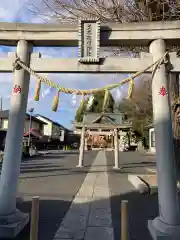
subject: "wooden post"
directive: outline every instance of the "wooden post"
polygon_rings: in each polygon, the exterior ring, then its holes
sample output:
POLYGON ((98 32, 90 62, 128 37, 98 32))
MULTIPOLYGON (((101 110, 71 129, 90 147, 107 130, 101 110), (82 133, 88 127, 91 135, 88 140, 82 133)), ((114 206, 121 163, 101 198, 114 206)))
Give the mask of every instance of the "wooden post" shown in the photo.
POLYGON ((32 204, 31 217, 31 221, 30 236, 30 240, 38 240, 38 233, 39 217, 39 197, 33 197, 32 200, 32 204))
POLYGON ((122 200, 121 203, 121 240, 128 240, 128 219, 127 214, 128 216, 127 211, 128 201, 126 200, 122 200))

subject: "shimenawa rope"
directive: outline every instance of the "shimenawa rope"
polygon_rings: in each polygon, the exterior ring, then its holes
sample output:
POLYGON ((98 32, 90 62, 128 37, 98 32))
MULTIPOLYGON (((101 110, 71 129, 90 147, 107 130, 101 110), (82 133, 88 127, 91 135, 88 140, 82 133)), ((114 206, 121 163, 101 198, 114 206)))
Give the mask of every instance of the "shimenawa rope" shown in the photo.
POLYGON ((108 96, 108 91, 118 87, 124 84, 129 82, 128 94, 128 98, 131 99, 134 87, 134 79, 144 73, 151 68, 154 67, 153 74, 154 74, 157 68, 162 64, 167 62, 166 55, 167 57, 168 52, 166 52, 163 57, 160 58, 160 59, 153 63, 145 69, 141 71, 137 72, 129 77, 126 78, 117 83, 111 84, 108 85, 102 88, 96 88, 88 90, 83 90, 63 87, 45 77, 43 77, 38 74, 32 69, 22 62, 20 58, 17 56, 15 61, 13 65, 14 69, 20 66, 36 79, 37 81, 34 100, 39 101, 40 92, 41 88, 41 83, 45 83, 46 84, 50 87, 57 89, 57 94, 54 99, 53 104, 52 111, 57 111, 59 99, 60 92, 68 94, 71 94, 82 95, 82 98, 81 105, 84 104, 84 96, 88 95, 92 95, 99 92, 104 92, 104 97, 103 110, 105 109, 106 103, 108 99, 107 94, 108 96))

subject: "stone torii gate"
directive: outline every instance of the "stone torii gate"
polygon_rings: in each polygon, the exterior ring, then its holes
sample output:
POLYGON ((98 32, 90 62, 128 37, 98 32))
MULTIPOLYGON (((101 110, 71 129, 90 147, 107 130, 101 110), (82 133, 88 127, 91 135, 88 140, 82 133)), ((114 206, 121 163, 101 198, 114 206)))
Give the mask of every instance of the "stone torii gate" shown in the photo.
MULTIPOLYGON (((168 46, 178 44, 180 37, 180 21, 166 22, 115 24, 100 25, 99 21, 93 20, 82 20, 78 26, 74 25, 34 24, 0 23, 0 44, 7 45, 17 46, 17 55, 21 60, 35 71, 45 73, 131 73, 143 70, 160 58, 164 57, 168 46), (150 53, 141 53, 140 58, 134 58, 130 59, 119 57, 111 57, 101 58, 99 54, 99 46, 122 46, 127 45, 140 45, 149 46, 150 53), (79 58, 67 59, 41 58, 39 54, 32 54, 32 46, 79 46, 79 58)), ((160 213, 158 217, 148 223, 149 230, 155 240, 160 236, 168 236, 168 240, 174 237, 180 238, 180 216, 178 198, 176 188, 176 183, 175 164, 173 152, 172 130, 171 121, 171 108, 169 103, 167 65, 163 62, 154 70, 152 87, 154 120, 156 135, 158 191, 160 213), (160 90, 164 89, 164 94, 160 94, 160 90)), ((11 99, 11 107, 9 115, 9 122, 6 140, 5 152, 0 183, 0 238, 15 237, 27 223, 29 219, 27 214, 25 214, 16 209, 16 196, 18 180, 20 169, 22 143, 24 124, 24 120, 27 104, 30 76, 23 68, 15 67, 13 75, 13 87, 11 99)), ((0 59, 0 72, 13 72, 13 64, 16 58, 15 54, 9 54, 8 57, 0 59)), ((176 57, 176 53, 169 53, 169 61, 173 67, 170 73, 175 75, 180 72, 180 59, 176 57)), ((153 71, 150 68, 148 72, 153 71)))

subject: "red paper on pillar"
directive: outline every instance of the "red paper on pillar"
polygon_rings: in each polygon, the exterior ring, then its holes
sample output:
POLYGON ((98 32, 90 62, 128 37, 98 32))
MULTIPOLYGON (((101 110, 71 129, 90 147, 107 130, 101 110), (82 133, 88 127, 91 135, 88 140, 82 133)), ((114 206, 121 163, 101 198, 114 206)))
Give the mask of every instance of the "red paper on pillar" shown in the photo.
POLYGON ((160 88, 159 94, 163 96, 166 96, 167 94, 166 88, 163 86, 160 88))
POLYGON ((15 85, 13 89, 13 93, 21 93, 21 87, 19 85, 15 85))

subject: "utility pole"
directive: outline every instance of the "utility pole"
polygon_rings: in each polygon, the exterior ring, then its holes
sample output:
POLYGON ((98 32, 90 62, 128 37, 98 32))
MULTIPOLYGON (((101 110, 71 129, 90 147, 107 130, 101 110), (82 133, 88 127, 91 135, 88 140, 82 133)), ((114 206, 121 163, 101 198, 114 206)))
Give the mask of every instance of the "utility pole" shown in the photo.
MULTIPOLYGON (((3 111, 3 97, 0 97, 0 111, 3 111)), ((0 128, 2 128, 2 117, 0 120, 0 128)))
POLYGON ((3 108, 3 97, 1 97, 0 100, 0 109, 2 112, 3 108))
POLYGON ((34 110, 34 108, 30 108, 29 111, 29 117, 30 115, 29 124, 29 134, 28 141, 28 145, 30 148, 31 136, 31 132, 32 118, 32 114, 34 110))

